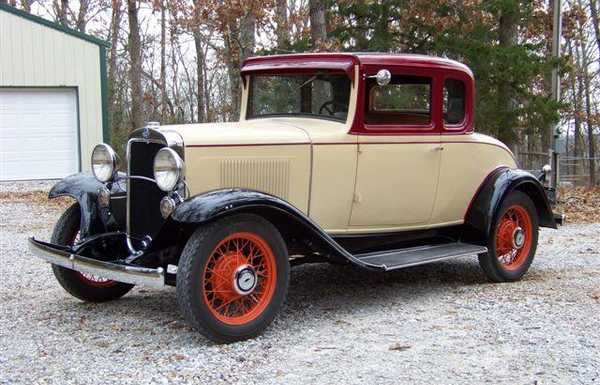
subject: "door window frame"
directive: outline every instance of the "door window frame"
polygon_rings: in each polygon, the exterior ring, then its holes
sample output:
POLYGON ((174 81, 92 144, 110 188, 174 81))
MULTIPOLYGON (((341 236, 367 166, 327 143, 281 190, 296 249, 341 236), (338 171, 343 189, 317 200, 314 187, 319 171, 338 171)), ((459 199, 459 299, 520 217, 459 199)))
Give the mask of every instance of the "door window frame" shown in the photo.
POLYGON ((438 69, 432 68, 428 68, 410 67, 398 65, 366 65, 363 69, 359 86, 357 98, 357 107, 354 121, 349 134, 368 135, 435 135, 441 133, 442 121, 442 109, 443 75, 438 69), (391 72, 392 76, 410 76, 431 78, 430 120, 429 124, 397 124, 387 123, 383 124, 369 123, 365 123, 365 118, 367 106, 367 78, 376 74, 381 69, 387 69, 391 72))
POLYGON ((474 95, 475 92, 474 87, 474 83, 468 75, 459 71, 448 71, 443 75, 441 96, 442 112, 441 121, 443 129, 442 134, 448 135, 469 133, 473 132, 473 127, 474 95), (455 124, 451 124, 443 122, 443 94, 446 80, 448 79, 461 81, 464 85, 465 89, 464 114, 464 117, 461 123, 455 124))

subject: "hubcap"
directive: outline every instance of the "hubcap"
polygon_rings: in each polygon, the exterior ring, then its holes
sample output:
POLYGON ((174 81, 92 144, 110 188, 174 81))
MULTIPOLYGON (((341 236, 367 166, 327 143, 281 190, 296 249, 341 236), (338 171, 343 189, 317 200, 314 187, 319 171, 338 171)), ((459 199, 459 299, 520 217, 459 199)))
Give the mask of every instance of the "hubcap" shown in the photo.
POLYGON ((256 274, 252 266, 248 265, 241 265, 237 270, 235 274, 234 281, 234 288, 238 294, 243 295, 247 295, 253 291, 256 286, 257 281, 256 274))
POLYGON ((513 232, 513 246, 514 248, 519 249, 523 247, 525 240, 525 234, 522 228, 521 227, 517 227, 513 232))

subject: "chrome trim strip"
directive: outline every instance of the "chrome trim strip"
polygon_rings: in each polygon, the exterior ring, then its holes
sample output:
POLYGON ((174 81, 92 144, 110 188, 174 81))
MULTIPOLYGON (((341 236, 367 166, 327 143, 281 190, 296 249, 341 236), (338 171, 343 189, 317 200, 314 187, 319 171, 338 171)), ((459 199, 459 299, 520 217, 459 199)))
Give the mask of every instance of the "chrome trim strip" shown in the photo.
POLYGON ((124 180, 133 179, 145 180, 151 182, 156 183, 155 179, 150 178, 148 177, 136 175, 130 175, 132 176, 127 175, 119 179, 126 179, 124 180))
MULTIPOLYGON (((382 265, 385 271, 391 271, 409 267, 417 266, 441 261, 454 258, 465 257, 470 256, 478 254, 473 252, 469 252, 467 253, 463 253, 441 257, 425 260, 389 267, 384 264, 382 265)), ((487 251, 487 248, 483 247, 477 252, 483 253, 487 251)))
POLYGON ((165 276, 164 269, 161 267, 155 269, 150 268, 122 265, 109 262, 105 262, 71 253, 55 248, 48 244, 38 241, 31 237, 28 242, 29 251, 40 258, 50 263, 81 272, 91 274, 120 282, 153 287, 160 288, 165 286, 165 276))

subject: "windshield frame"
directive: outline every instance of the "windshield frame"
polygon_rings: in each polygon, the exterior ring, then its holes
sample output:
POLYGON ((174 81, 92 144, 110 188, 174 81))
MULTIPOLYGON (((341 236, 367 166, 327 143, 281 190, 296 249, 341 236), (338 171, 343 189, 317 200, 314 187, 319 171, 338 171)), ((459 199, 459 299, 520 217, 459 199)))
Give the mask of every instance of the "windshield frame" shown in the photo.
POLYGON ((356 98, 354 79, 351 78, 343 71, 312 69, 307 70, 256 72, 247 74, 245 78, 243 109, 241 119, 246 120, 251 120, 269 118, 305 118, 331 121, 338 123, 346 124, 354 120, 354 107, 353 98, 356 98), (349 86, 347 104, 347 115, 343 118, 323 114, 302 112, 300 111, 292 113, 269 113, 254 115, 252 111, 253 84, 256 76, 278 76, 282 77, 289 76, 306 76, 310 79, 314 76, 320 75, 335 75, 347 77, 349 81, 349 86))

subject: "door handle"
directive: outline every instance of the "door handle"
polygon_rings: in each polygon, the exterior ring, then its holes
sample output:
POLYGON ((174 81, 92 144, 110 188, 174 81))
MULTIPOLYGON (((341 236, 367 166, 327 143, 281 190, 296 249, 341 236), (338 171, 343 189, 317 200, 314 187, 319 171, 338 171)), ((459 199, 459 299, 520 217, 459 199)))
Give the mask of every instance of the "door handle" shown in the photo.
POLYGON ((444 149, 443 145, 438 145, 440 146, 437 146, 432 150, 437 151, 442 151, 444 149))

